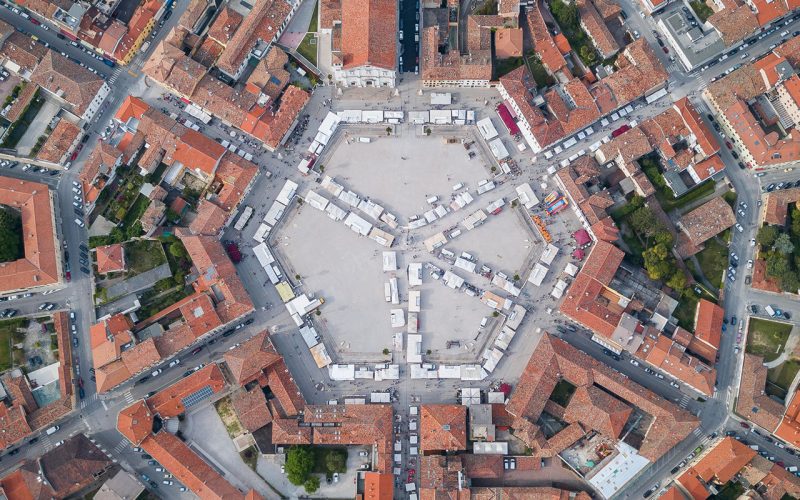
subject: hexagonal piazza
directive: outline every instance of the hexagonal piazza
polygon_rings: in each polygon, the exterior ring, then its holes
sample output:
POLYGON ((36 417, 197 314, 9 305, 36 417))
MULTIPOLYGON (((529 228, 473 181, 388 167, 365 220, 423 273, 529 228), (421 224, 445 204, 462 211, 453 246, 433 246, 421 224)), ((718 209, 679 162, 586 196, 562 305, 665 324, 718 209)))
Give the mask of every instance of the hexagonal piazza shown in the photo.
MULTIPOLYGON (((395 237, 391 249, 358 234, 308 203, 297 205, 285 216, 279 228, 271 236, 270 245, 290 278, 301 276, 303 291, 325 299, 320 316, 312 316, 315 326, 335 351, 334 362, 374 362, 386 360, 383 350, 395 351, 395 362, 405 358, 400 345, 395 343, 396 334, 408 332, 408 324, 394 329, 390 322, 391 309, 403 308, 406 323, 409 319, 408 263, 423 263, 423 284, 413 288, 420 292, 419 332, 422 336, 422 352, 428 362, 463 363, 477 361, 500 322, 492 316, 492 309, 479 301, 482 289, 509 296, 480 274, 483 264, 510 277, 527 275, 541 249, 541 240, 533 233, 523 209, 512 209, 509 203, 498 215, 488 215, 487 206, 499 199, 515 198, 514 186, 506 184, 479 195, 478 183, 492 178, 493 159, 486 156, 487 146, 469 127, 426 136, 422 128, 408 125, 397 127, 390 137, 383 130, 346 127, 340 140, 324 160, 324 173, 313 190, 345 211, 351 211, 395 237), (375 220, 326 189, 326 176, 364 201, 368 199, 396 217, 399 224, 396 228, 375 220), (444 272, 451 269, 479 292, 473 295, 443 285, 443 281, 432 278, 432 265, 444 272), (411 222, 439 206, 449 212, 416 230, 411 222), (474 273, 454 266, 454 259, 463 252, 470 254, 477 263, 474 273), (488 216, 484 223, 468 231, 461 221, 480 209, 488 216), (400 304, 391 304, 384 296, 384 285, 396 277, 400 304), (447 234, 449 242, 431 254, 424 241, 440 233, 447 234), (383 272, 383 254, 386 250, 396 252, 397 271, 383 272), (455 196, 468 191, 473 201, 459 210, 453 203, 455 196), (356 139, 372 135, 369 144, 356 139), (482 318, 489 318, 486 326, 481 328, 482 318), (460 184, 464 187, 454 191, 453 186, 460 184), (469 151, 477 153, 470 160, 469 151)), ((308 198, 308 192, 300 192, 301 197, 308 198)))

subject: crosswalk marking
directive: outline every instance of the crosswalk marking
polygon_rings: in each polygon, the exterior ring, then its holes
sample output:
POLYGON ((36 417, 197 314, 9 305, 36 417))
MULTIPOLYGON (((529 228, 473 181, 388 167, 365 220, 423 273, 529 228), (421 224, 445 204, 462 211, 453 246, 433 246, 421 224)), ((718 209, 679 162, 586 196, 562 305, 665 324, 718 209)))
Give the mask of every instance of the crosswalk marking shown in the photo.
POLYGON ((683 395, 679 405, 682 409, 686 409, 690 400, 686 395, 683 395))
MULTIPOLYGON (((123 69, 123 68, 120 67, 115 70, 112 75, 109 79, 108 82, 109 84, 113 84, 117 79, 121 73, 123 69)), ((137 75, 132 75, 135 76, 137 75)))
POLYGON ((130 390, 129 390, 124 393, 124 397, 127 403, 133 403, 135 399, 130 390))
POLYGON ((698 436, 702 433, 701 428, 697 427, 692 433, 698 436))
POLYGON ((128 444, 128 440, 122 439, 114 448, 113 450, 114 454, 118 454, 122 452, 122 450, 126 448, 128 444))

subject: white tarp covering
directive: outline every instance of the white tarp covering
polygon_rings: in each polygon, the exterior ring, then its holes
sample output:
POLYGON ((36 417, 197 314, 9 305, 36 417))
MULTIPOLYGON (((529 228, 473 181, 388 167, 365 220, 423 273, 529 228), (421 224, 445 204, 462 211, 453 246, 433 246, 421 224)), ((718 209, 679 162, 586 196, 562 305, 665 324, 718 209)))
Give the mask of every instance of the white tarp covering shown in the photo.
POLYGON ((319 336, 317 332, 313 326, 307 325, 303 325, 299 330, 299 332, 304 341, 310 349, 311 348, 319 343, 319 336))
POLYGON ((432 92, 430 95, 431 105, 450 105, 452 102, 452 93, 442 93, 432 92))
POLYGON ((509 153, 505 146, 500 138, 497 138, 489 142, 489 147, 492 153, 497 160, 502 160, 509 157, 509 153))
POLYGON ((338 199, 342 201, 352 207, 357 208, 361 202, 361 200, 357 193, 350 191, 343 191, 338 195, 338 199))
POLYGON ((405 313, 403 309, 390 309, 390 323, 392 328, 400 328, 404 327, 406 323, 405 320, 405 313))
POLYGON ((295 194, 298 187, 298 184, 288 179, 279 193, 276 198, 276 200, 286 206, 288 206, 293 198, 295 194))
POLYGON ((344 221, 345 225, 355 232, 363 236, 368 236, 369 233, 372 227, 372 224, 355 214, 351 212, 347 216, 344 221))
POLYGON ((498 136, 498 133, 491 120, 488 116, 478 121, 476 124, 483 138, 487 141, 491 140, 498 136))
POLYGON ((338 126, 340 119, 336 114, 332 112, 328 112, 326 116, 323 120, 318 130, 324 133, 329 136, 331 136, 338 126))
POLYGON ((382 251, 383 268, 383 272, 392 272, 398 270, 397 265, 397 256, 396 252, 392 251, 382 251))
POLYGON ((362 120, 362 110, 343 110, 336 113, 341 121, 347 123, 360 123, 362 120))
POLYGON ((538 199, 535 195, 529 183, 525 183, 516 187, 516 192, 518 197, 520 201, 527 209, 531 209, 539 203, 538 199))
POLYGON ((328 366, 329 376, 331 380, 342 381, 351 381, 355 380, 355 365, 351 364, 333 364, 328 366))
POLYGON ((506 325, 513 330, 517 330, 527 313, 527 310, 521 305, 515 304, 508 315, 506 321, 506 325))
POLYGON ((422 286, 422 263, 413 262, 408 264, 408 273, 409 287, 422 286))
POLYGON ((418 290, 409 290, 409 312, 416 312, 416 313, 420 312, 421 306, 421 292, 418 290))
POLYGON ((361 114, 362 116, 362 121, 365 123, 379 123, 383 122, 384 118, 382 110, 363 110, 361 114))
POLYGON ((286 206, 278 201, 275 201, 270 208, 264 218, 264 222, 272 226, 276 225, 282 216, 286 208, 286 206))
POLYGON ((421 358, 422 346, 422 336, 418 334, 409 334, 407 337, 407 363, 421 363, 422 357, 421 358))
POLYGON ((359 203, 357 208, 361 211, 366 215, 376 221, 378 221, 380 217, 384 210, 382 206, 375 203, 369 200, 364 200, 359 203))
POLYGON ((320 186, 331 194, 335 197, 338 197, 344 189, 342 185, 338 183, 332 178, 326 175, 321 182, 320 186))
POLYGON ((329 203, 325 209, 326 214, 327 212, 328 217, 335 221, 339 221, 344 219, 347 214, 347 212, 333 203, 329 203))
POLYGON ((541 263, 536 263, 528 278, 528 282, 529 282, 536 286, 540 286, 547 274, 549 269, 541 263))
POLYGON ((472 230, 486 220, 487 216, 485 212, 481 209, 480 209, 466 217, 461 223, 464 228, 468 230, 472 230))
POLYGON ((314 191, 310 191, 305 195, 305 200, 308 205, 318 210, 325 210, 325 209, 329 202, 328 199, 320 195, 314 191))
POLYGON ((459 289, 463 285, 465 280, 459 276, 449 270, 444 273, 443 280, 446 285, 450 288, 455 289, 459 289))
POLYGON ((454 266, 474 274, 477 265, 476 263, 460 257, 456 259, 454 266))
POLYGON ((541 256, 540 259, 541 262, 549 266, 559 251, 559 248, 554 245, 549 243, 546 247, 541 256))

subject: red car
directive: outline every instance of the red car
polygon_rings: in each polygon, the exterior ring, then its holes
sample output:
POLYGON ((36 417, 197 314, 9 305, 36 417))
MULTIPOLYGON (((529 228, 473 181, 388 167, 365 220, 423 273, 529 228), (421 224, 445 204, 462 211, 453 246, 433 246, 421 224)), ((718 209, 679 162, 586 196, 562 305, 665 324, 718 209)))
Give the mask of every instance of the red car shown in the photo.
POLYGON ((70 282, 71 280, 71 272, 69 271, 68 270, 65 274, 65 278, 67 282, 70 282))
POLYGON ((725 143, 726 147, 730 150, 732 150, 732 145, 729 141, 725 141, 725 143))
POLYGON ((781 467, 785 467, 785 463, 781 461, 777 461, 776 464, 777 465, 781 467))
POLYGON ((30 22, 35 25, 40 25, 41 23, 37 20, 34 18, 30 18, 30 22))
POLYGON ((750 425, 745 422, 740 422, 740 426, 743 428, 748 429, 750 428, 750 425))
POLYGON ((662 48, 663 52, 666 54, 670 53, 669 52, 668 48, 665 46, 663 47, 662 48))

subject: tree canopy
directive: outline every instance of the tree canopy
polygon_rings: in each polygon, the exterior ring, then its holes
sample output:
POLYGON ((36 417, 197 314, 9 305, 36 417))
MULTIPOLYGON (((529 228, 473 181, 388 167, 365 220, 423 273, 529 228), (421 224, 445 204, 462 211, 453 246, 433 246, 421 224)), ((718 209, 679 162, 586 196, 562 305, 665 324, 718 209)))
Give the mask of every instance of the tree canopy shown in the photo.
POLYGON ((293 446, 287 451, 286 456, 285 471, 290 482, 295 485, 303 485, 308 479, 314 465, 315 459, 314 451, 311 448, 303 446, 293 446))
POLYGON ((7 262, 17 260, 23 256, 23 246, 21 226, 21 217, 10 209, 3 207, 0 211, 0 262, 7 262))

